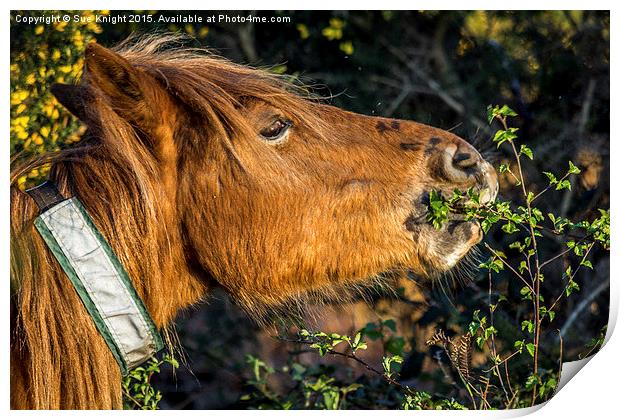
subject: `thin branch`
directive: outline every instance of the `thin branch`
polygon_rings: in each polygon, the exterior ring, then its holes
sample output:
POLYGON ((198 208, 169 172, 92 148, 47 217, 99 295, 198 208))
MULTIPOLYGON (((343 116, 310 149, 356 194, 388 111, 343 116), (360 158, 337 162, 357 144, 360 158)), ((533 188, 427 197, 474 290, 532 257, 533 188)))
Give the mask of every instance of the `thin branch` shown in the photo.
POLYGON ((567 331, 581 313, 582 311, 586 309, 595 298, 601 293, 609 287, 609 280, 608 280, 598 285, 583 301, 582 300, 579 304, 571 313, 569 317, 561 328, 561 334, 565 335, 567 331))
MULTIPOLYGON (((553 257, 541 263, 540 267, 541 269, 548 264, 568 253, 572 250, 571 248, 567 248, 567 249, 553 257)), ((592 235, 590 234, 578 240, 575 245, 579 245, 580 244, 586 240, 592 235)))
MULTIPOLYGON (((445 103, 456 112, 460 115, 465 115, 467 114, 465 106, 456 99, 441 87, 440 83, 438 82, 423 71, 420 67, 409 60, 405 54, 385 41, 381 41, 387 49, 409 68, 413 74, 427 84, 428 87, 445 103)), ((466 115, 476 127, 484 132, 488 135, 492 134, 486 123, 475 116, 466 115)))
MULTIPOLYGON (((326 349, 328 354, 341 356, 355 361, 360 364, 368 370, 384 378, 388 382, 393 385, 398 387, 408 393, 411 393, 410 389, 406 386, 388 376, 384 373, 375 368, 362 359, 358 357, 353 354, 341 352, 336 350, 326 349)), ((315 344, 315 342, 307 340, 297 340, 291 339, 284 337, 277 337, 279 340, 291 343, 308 345, 315 344)))
POLYGON ((532 293, 534 293, 534 289, 532 287, 522 275, 517 271, 503 258, 491 247, 488 244, 484 243, 485 247, 490 251, 507 267, 529 288, 532 293))
POLYGON ((487 369, 481 370, 486 373, 491 371, 492 370, 496 367, 506 362, 518 354, 522 353, 520 352, 522 351, 517 350, 502 360, 498 363, 494 364, 494 365, 487 369))
MULTIPOLYGON (((495 309, 491 310, 492 284, 492 275, 489 269, 488 276, 488 296, 489 314, 489 318, 491 327, 494 327, 494 310, 495 309)), ((499 381, 505 395, 507 403, 509 401, 509 397, 500 371, 498 366, 495 366, 496 373, 499 379, 499 381)), ((495 359, 497 356, 497 352, 495 340, 495 332, 491 336, 491 343, 490 348, 492 356, 495 359)))
POLYGON ((562 291, 555 300, 548 310, 552 310, 564 296, 571 282, 575 277, 578 272, 582 266, 582 264, 586 259, 588 255, 592 249, 595 243, 591 243, 586 251, 579 264, 575 270, 569 278, 566 285, 562 291))

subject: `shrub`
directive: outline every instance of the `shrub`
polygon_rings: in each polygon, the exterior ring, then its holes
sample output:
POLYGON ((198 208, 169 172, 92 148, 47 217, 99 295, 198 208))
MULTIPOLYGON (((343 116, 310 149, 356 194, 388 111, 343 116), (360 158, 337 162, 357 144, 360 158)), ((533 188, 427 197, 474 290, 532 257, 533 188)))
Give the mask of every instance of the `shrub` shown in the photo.
MULTIPOLYGON (((82 132, 80 123, 63 107, 57 101, 48 88, 54 83, 72 83, 78 81, 82 73, 84 48, 102 29, 96 22, 71 22, 62 21, 46 25, 11 25, 11 43, 20 47, 11 49, 10 84, 10 155, 23 157, 39 155, 45 152, 59 151, 63 146, 78 141, 82 132)), ((34 185, 42 180, 48 168, 44 166, 34 170, 18 180, 19 188, 34 185)), ((26 12, 15 12, 23 15, 40 16, 53 13, 53 11, 30 11, 26 12)), ((96 11, 83 11, 75 13, 85 16, 93 16, 96 11)))

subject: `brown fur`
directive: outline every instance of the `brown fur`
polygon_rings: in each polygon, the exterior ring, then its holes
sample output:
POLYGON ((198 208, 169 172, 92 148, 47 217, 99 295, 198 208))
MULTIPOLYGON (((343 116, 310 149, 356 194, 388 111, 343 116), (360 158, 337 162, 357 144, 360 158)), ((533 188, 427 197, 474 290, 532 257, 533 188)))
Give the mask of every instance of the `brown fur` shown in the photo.
MULTIPOLYGON (((304 97, 303 92, 262 71, 240 66, 200 52, 169 48, 169 38, 148 37, 111 51, 92 43, 87 47, 85 72, 81 86, 54 88, 57 98, 89 127, 85 136, 75 147, 28 164, 16 164, 11 182, 31 168, 49 160, 52 164, 50 176, 65 196, 78 196, 124 265, 159 328, 169 326, 179 309, 200 302, 214 285, 221 285, 258 320, 272 307, 288 308, 289 302, 330 299, 377 281, 383 273, 408 268, 426 278, 450 268, 481 238, 477 225, 455 220, 437 232, 425 222, 425 197, 432 188, 449 193, 453 188, 486 187, 496 191, 496 175, 471 146, 451 133, 412 122, 376 118, 350 113, 304 97), (279 145, 270 144, 257 133, 279 116, 293 121, 287 140, 279 145), (456 148, 474 154, 480 159, 476 170, 454 169, 450 160, 456 148)), ((70 283, 31 224, 38 211, 33 201, 21 190, 11 188, 11 275, 12 281, 11 402, 12 408, 121 408, 120 371, 70 283)))

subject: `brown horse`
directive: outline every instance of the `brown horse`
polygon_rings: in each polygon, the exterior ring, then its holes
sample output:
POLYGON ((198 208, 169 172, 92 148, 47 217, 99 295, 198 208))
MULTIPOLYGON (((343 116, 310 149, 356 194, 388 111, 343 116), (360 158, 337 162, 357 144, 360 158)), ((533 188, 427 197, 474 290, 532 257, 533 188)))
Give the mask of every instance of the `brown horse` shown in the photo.
MULTIPOLYGON (((426 222, 428 191, 439 190, 450 196, 454 188, 486 190, 485 197, 492 200, 498 191, 496 172, 470 144, 450 132, 409 121, 363 116, 320 103, 275 76, 199 52, 170 48, 166 38, 150 37, 110 50, 93 43, 87 47, 84 73, 81 85, 53 87, 57 99, 89 127, 80 143, 46 160, 51 163, 50 178, 64 195, 78 197, 123 264, 158 327, 166 328, 179 310, 203 300, 214 286, 220 285, 257 320, 271 307, 289 308, 290 303, 346 297, 354 289, 372 284, 385 272, 409 269, 427 279, 452 268, 481 238, 480 226, 455 216, 438 231, 426 222)), ((11 274, 12 278, 11 405, 15 408, 59 409, 122 408, 119 368, 68 279, 32 225, 38 211, 33 200, 17 188, 11 188, 11 274)), ((18 166, 12 173, 12 181, 42 161, 18 166)))

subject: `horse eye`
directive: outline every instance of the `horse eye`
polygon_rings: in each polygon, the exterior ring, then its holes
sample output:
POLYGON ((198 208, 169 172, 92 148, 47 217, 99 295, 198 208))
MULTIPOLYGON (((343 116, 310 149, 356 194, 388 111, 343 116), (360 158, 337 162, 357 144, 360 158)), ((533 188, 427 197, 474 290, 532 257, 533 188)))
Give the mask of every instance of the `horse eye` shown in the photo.
POLYGON ((260 131, 261 136, 268 140, 272 141, 281 139, 285 135, 292 124, 292 121, 288 120, 278 119, 269 126, 260 131))

